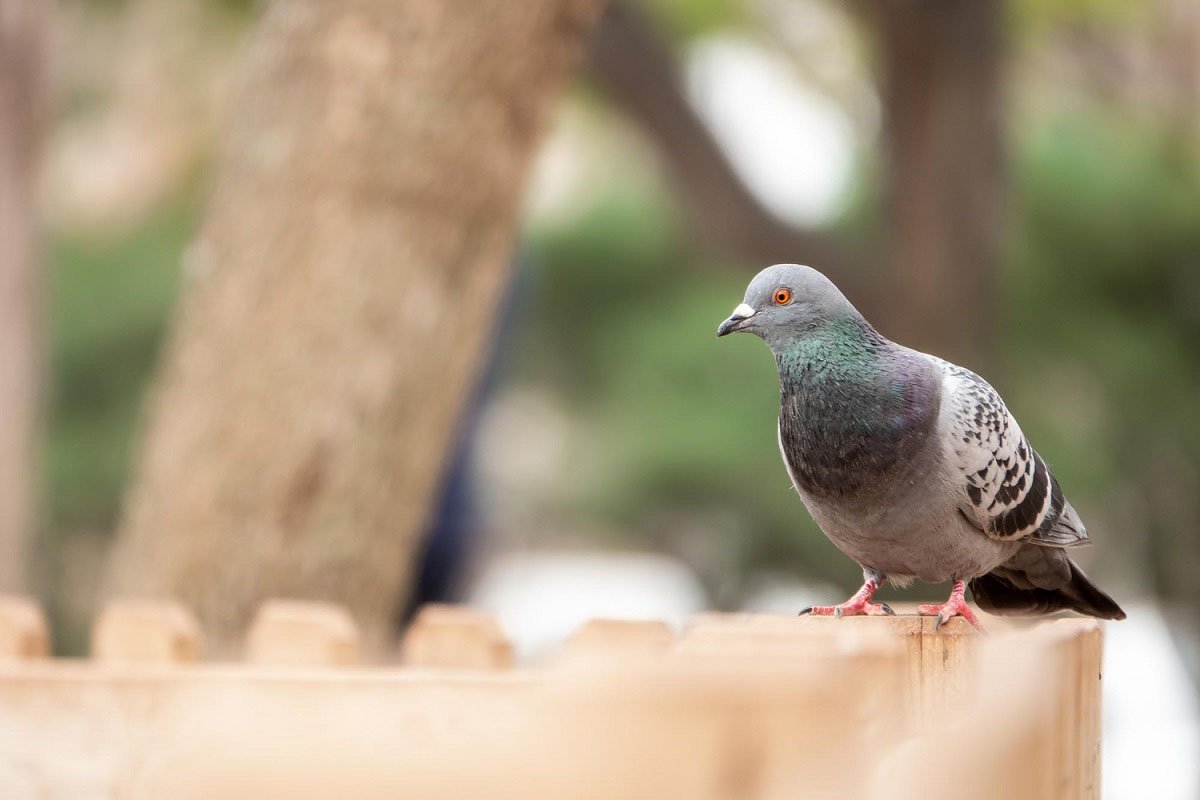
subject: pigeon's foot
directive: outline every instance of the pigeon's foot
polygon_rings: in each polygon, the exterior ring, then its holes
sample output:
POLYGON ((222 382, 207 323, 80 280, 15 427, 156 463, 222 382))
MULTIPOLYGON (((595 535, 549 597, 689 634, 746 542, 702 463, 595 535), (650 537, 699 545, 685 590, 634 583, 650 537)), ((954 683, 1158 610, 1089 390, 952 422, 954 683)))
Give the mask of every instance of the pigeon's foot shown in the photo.
POLYGON ((961 616, 980 632, 984 632, 984 628, 978 620, 974 612, 967 603, 965 599, 965 583, 960 580, 955 582, 949 598, 945 603, 937 604, 922 604, 917 607, 918 614, 925 616, 936 616, 935 631, 955 616, 961 616))
POLYGON ((841 617, 866 615, 871 616, 894 616, 895 612, 885 603, 861 602, 850 600, 840 604, 829 606, 810 606, 800 610, 799 615, 829 616, 841 617))
POLYGON ((873 580, 868 580, 850 599, 838 605, 824 606, 810 606, 800 611, 798 615, 833 616, 837 617, 850 616, 891 616, 896 613, 885 603, 874 603, 870 601, 880 585, 873 580))

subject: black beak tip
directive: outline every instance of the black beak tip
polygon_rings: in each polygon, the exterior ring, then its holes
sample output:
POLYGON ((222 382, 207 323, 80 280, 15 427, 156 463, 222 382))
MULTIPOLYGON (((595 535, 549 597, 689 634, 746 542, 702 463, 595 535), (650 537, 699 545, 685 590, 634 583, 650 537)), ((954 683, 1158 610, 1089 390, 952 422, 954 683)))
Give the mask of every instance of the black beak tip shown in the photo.
POLYGON ((716 336, 719 338, 734 332, 738 329, 737 326, 745 318, 736 317, 732 317, 725 320, 717 327, 716 336))

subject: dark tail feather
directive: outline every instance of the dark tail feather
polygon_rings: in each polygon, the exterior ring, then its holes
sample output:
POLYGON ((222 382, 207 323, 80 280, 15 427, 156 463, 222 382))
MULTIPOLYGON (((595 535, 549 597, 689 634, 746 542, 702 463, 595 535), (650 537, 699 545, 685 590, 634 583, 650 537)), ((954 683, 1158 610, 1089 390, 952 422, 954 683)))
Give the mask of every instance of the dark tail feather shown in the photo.
POLYGON ((1110 597, 1090 582, 1086 574, 1070 560, 1070 581, 1056 589, 1044 589, 1030 585, 1026 588, 1019 587, 1008 577, 992 572, 971 580, 969 585, 976 603, 982 610, 999 615, 1041 615, 1068 610, 1094 617, 1111 620, 1123 620, 1127 615, 1110 597))

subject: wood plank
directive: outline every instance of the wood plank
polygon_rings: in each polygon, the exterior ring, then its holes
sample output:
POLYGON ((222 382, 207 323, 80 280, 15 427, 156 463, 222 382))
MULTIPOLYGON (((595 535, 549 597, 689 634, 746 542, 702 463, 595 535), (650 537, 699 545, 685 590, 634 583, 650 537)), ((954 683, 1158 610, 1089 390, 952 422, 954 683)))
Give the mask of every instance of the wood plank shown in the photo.
POLYGON ((279 666, 348 666, 360 662, 360 634, 354 621, 344 608, 330 603, 288 601, 275 599, 263 604, 258 611, 247 638, 247 652, 250 663, 279 666))
POLYGON ((38 797, 47 800, 74 800, 78 798, 323 797, 348 796, 363 798, 404 796, 405 773, 396 766, 429 750, 448 751, 479 727, 500 737, 515 730, 529 705, 530 677, 516 672, 442 674, 416 670, 270 668, 210 665, 124 664, 119 671, 84 662, 46 661, 0 666, 0 797, 38 797))
POLYGON ((232 666, 181 664, 144 655, 114 671, 108 664, 48 660, 0 663, 0 796, 151 798, 374 797, 435 796, 441 800, 552 797, 570 800, 693 798, 768 800, 813 797, 961 798, 1093 798, 1098 784, 1100 626, 1091 620, 1065 619, 1028 626, 998 626, 985 638, 952 623, 936 633, 919 617, 835 619, 761 615, 703 615, 675 643, 659 626, 601 621, 592 625, 575 655, 590 669, 494 670, 488 653, 499 631, 493 620, 458 609, 438 609, 417 657, 451 663, 447 669, 314 668, 295 664, 232 666))
POLYGON ((200 636, 195 620, 188 610, 175 603, 147 601, 118 601, 105 607, 94 625, 92 635, 92 656, 95 661, 108 665, 184 663, 197 660, 200 649, 200 636))
POLYGON ((593 666, 606 665, 613 660, 661 657, 675 645, 677 638, 673 630, 664 621, 653 621, 606 619, 593 619, 584 624, 570 637, 554 660, 555 665, 593 666))
POLYGON ((29 598, 17 596, 0 596, 0 661, 21 660, 47 657, 49 649, 49 639, 45 617, 40 606, 29 598))
POLYGON ((466 607, 432 604, 422 608, 404 636, 402 651, 403 662, 409 666, 443 669, 497 670, 511 667, 513 662, 513 649, 493 616, 466 607))
POLYGON ((899 746, 879 764, 874 792, 886 790, 899 800, 959 800, 968 786, 972 797, 991 800, 1019 797, 1034 800, 1071 800, 1098 796, 1099 689, 1100 625, 1091 619, 1067 618, 1026 626, 1012 625, 975 640, 971 667, 955 667, 966 682, 928 707, 918 735, 899 746))

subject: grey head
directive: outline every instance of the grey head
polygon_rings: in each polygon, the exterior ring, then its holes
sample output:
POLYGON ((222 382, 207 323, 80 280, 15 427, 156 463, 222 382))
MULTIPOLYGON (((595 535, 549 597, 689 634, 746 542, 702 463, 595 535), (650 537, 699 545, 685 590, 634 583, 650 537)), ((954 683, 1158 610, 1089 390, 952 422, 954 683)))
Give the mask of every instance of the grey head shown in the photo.
POLYGON ((826 325, 849 319, 862 320, 861 315, 829 279, 811 267, 793 264, 779 264, 768 267, 757 274, 747 287, 743 301, 717 329, 717 337, 736 332, 746 332, 759 336, 777 353, 788 344, 826 325))

